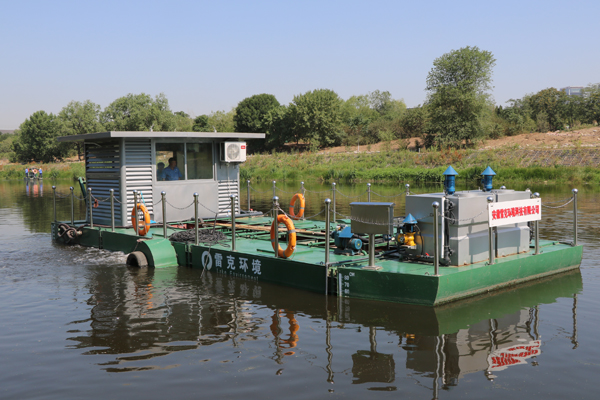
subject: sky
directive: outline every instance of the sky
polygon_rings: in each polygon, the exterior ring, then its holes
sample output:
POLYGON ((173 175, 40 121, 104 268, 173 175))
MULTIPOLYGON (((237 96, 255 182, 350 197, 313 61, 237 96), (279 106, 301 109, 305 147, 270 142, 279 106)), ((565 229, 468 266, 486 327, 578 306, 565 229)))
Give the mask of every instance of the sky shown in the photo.
POLYGON ((229 111, 245 98, 260 93, 273 94, 283 105, 291 102, 294 96, 316 89, 331 89, 344 99, 378 90, 390 92, 393 98, 404 100, 409 108, 421 104, 426 100, 425 82, 434 60, 446 53, 468 46, 490 51, 497 60, 493 72, 493 97, 497 105, 551 87, 580 86, 600 82, 599 22, 600 1, 447 1, 326 1, 226 1, 136 1, 118 0, 54 1, 0 0, 0 129, 15 129, 33 113, 40 110, 56 114, 71 101, 91 100, 104 108, 116 99, 130 93, 165 94, 173 111, 182 111, 195 116, 221 110, 229 111))

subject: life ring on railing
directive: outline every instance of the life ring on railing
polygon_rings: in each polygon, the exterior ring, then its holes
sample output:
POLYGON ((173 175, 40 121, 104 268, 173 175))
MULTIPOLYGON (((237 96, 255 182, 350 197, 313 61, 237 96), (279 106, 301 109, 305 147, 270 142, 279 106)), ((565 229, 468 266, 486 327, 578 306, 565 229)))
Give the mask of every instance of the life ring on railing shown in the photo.
POLYGON ((305 200, 304 196, 300 193, 296 193, 292 198, 290 203, 289 210, 289 214, 292 218, 293 219, 299 219, 303 216, 305 208, 305 200), (300 206, 298 214, 299 215, 295 215, 294 211, 294 207, 296 202, 296 200, 300 200, 300 206))
MULTIPOLYGON (((278 227, 279 223, 284 223, 286 227, 288 235, 288 245, 284 252, 281 247, 277 249, 278 253, 278 257, 282 258, 286 258, 290 257, 293 253, 295 249, 296 245, 296 232, 292 220, 282 213, 281 215, 278 215, 277 222, 277 234, 278 232, 278 227)), ((273 248, 275 251, 275 240, 274 242, 276 231, 274 220, 271 228, 270 235, 273 248)))
POLYGON ((131 218, 134 229, 140 236, 144 236, 148 233, 150 226, 151 221, 150 216, 144 204, 138 202, 137 209, 132 209, 132 213, 131 218), (137 210, 141 210, 143 214, 143 220, 138 220, 139 226, 136 226, 136 214, 137 210))

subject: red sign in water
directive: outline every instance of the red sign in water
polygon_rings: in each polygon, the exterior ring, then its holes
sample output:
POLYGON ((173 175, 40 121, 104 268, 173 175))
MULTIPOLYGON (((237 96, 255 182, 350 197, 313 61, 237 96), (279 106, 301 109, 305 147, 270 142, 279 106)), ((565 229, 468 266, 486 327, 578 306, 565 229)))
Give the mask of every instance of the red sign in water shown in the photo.
POLYGON ((531 199, 511 201, 495 203, 491 203, 488 208, 489 214, 489 226, 491 227, 500 226, 517 223, 541 220, 541 201, 540 197, 535 199, 531 199))
POLYGON ((512 365, 522 364, 526 363, 526 359, 540 354, 541 341, 535 340, 526 344, 508 347, 509 348, 498 349, 492 352, 488 357, 489 371, 502 370, 512 365))

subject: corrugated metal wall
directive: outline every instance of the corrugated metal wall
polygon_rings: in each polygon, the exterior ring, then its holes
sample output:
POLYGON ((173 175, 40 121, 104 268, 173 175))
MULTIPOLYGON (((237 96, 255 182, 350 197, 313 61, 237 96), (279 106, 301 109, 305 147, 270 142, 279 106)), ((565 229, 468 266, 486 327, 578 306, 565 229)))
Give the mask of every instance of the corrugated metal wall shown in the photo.
POLYGON ((235 194, 237 197, 235 207, 235 213, 238 214, 240 213, 239 199, 239 186, 237 180, 218 180, 218 196, 219 212, 219 216, 226 216, 230 210, 230 205, 231 201, 230 196, 235 194))
MULTIPOLYGON (((151 217, 154 213, 153 203, 152 184, 152 168, 153 164, 152 155, 152 148, 150 140, 124 140, 125 152, 125 169, 127 197, 127 221, 131 224, 131 214, 133 207, 133 189, 142 193, 145 204, 151 217)), ((140 195, 137 202, 142 202, 140 195)))
MULTIPOLYGON (((114 189, 114 194, 117 200, 120 198, 120 173, 121 161, 118 141, 85 142, 85 155, 87 187, 92 189, 92 196, 99 200, 98 207, 93 209, 93 215, 95 223, 104 224, 110 224, 111 220, 110 209, 110 189, 114 189)), ((115 209, 116 221, 120 221, 121 205, 118 201, 115 201, 115 209)))

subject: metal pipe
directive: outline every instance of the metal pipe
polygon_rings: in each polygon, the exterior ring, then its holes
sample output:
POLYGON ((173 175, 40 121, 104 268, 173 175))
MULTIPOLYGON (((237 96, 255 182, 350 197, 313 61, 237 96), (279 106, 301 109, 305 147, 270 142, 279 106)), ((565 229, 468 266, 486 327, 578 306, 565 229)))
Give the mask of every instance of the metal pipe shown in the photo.
POLYGON ((434 247, 434 275, 439 277, 439 245, 438 210, 440 205, 437 201, 432 203, 433 211, 433 225, 434 247))
POLYGON ((109 191, 110 193, 110 197, 111 217, 111 231, 114 232, 115 230, 115 217, 114 198, 114 189, 110 189, 109 191))
POLYGON ((332 183, 332 194, 333 212, 333 221, 336 221, 336 183, 334 183, 336 182, 332 183))
POLYGON ((374 267, 375 265, 375 235, 373 234, 369 234, 369 267, 374 267))
POLYGON ((133 197, 134 201, 133 210, 134 219, 132 222, 134 225, 135 234, 138 235, 140 230, 139 229, 139 217, 137 207, 138 204, 137 199, 137 190, 133 190, 133 197))
POLYGON ((573 190, 572 188, 573 198, 573 231, 574 237, 573 246, 577 246, 578 242, 578 228, 577 201, 578 189, 574 188, 573 190))
POLYGON ((53 208, 54 222, 57 222, 57 218, 56 201, 56 186, 52 186, 53 192, 53 208))
POLYGON ((235 243, 236 228, 235 207, 236 195, 230 195, 231 203, 231 214, 232 244, 232 251, 236 251, 236 241, 235 243))
POLYGON ((367 188, 368 198, 368 202, 371 202, 371 184, 369 183, 367 183, 367 188))
POLYGON ((272 182, 273 197, 276 197, 276 182, 274 179, 272 182))
POLYGON ((250 193, 250 180, 247 180, 247 210, 249 211, 251 210, 250 193))
POLYGON ((70 187, 71 197, 71 225, 74 225, 74 188, 72 187, 70 187))
POLYGON ((167 237, 167 226, 166 207, 166 192, 162 190, 161 195, 162 212, 163 222, 163 235, 166 240, 167 237))
POLYGON ((328 293, 328 277, 330 257, 330 212, 329 214, 331 201, 328 197, 325 201, 326 210, 325 219, 326 228, 325 247, 325 295, 329 294, 328 293))
POLYGON ((193 195, 194 199, 194 206, 195 218, 194 216, 195 224, 195 245, 199 245, 199 233, 198 204, 198 197, 199 195, 196 191, 193 195))
MULTIPOLYGON (((494 248, 493 244, 494 242, 494 231, 493 227, 488 227, 488 233, 489 255, 489 263, 490 265, 495 264, 494 252, 494 248)), ((487 197, 488 206, 488 210, 489 208, 494 199, 492 196, 488 196, 490 197, 487 197)))
POLYGON ((87 189, 88 193, 88 198, 89 210, 90 224, 90 228, 93 228, 93 218, 92 211, 93 207, 92 198, 92 188, 89 188, 87 189))
POLYGON ((442 258, 446 257, 445 256, 445 252, 444 250, 445 242, 445 203, 446 199, 445 196, 442 196, 441 201, 440 211, 441 221, 441 238, 440 253, 442 258))
MULTIPOLYGON (((539 235, 539 221, 534 221, 535 236, 534 234, 535 240, 535 250, 534 254, 536 255, 540 254, 539 235)), ((540 196, 538 192, 534 192, 536 193, 533 193, 533 198, 539 198, 539 196, 540 196)))
MULTIPOLYGON (((304 182, 301 182, 301 193, 303 197, 304 199, 305 197, 305 193, 304 182)), ((303 220, 305 220, 305 217, 304 212, 301 218, 303 220)))
MULTIPOLYGON (((278 210, 279 206, 278 201, 279 200, 278 196, 273 196, 273 213, 274 219, 273 223, 274 239, 273 244, 275 254, 275 258, 278 258, 279 242, 279 231, 278 214, 278 210)), ((275 181, 272 182, 275 183, 275 181)))
POLYGON ((408 184, 405 185, 406 190, 406 194, 407 196, 410 195, 410 185, 408 184))

